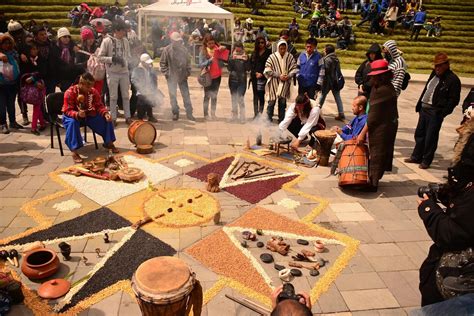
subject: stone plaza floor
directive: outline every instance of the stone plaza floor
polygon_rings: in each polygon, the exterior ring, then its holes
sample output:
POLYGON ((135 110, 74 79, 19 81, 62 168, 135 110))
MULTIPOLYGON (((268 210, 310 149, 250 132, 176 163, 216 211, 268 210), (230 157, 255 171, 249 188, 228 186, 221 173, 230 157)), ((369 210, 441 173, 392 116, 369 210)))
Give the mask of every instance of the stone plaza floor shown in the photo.
MULTIPOLYGON (((277 162, 307 175, 297 185, 299 191, 325 201, 323 210, 311 221, 326 229, 348 236, 361 242, 356 253, 337 277, 313 304, 313 312, 317 314, 352 315, 408 315, 411 310, 419 308, 418 270, 426 255, 431 242, 417 213, 417 188, 430 182, 442 182, 451 158, 453 145, 457 138, 456 128, 461 120, 460 105, 443 123, 436 158, 428 170, 419 169, 417 165, 404 163, 403 159, 409 157, 414 145, 413 136, 418 117, 415 106, 424 86, 422 82, 413 82, 399 97, 399 126, 396 143, 393 172, 384 174, 377 193, 370 193, 340 190, 336 177, 329 176, 329 167, 308 168, 277 162)), ((37 222, 21 209, 25 204, 54 194, 64 189, 47 174, 74 165, 66 147, 65 156, 60 156, 55 137, 55 148, 50 147, 49 128, 39 136, 31 134, 29 128, 0 136, 0 239, 7 238, 37 226, 37 222)), ((227 77, 223 77, 218 99, 217 121, 204 121, 202 106, 203 92, 193 77, 189 79, 196 124, 187 120, 182 109, 180 121, 172 121, 165 79, 160 76, 159 85, 165 96, 162 107, 154 110, 159 121, 155 125, 159 133, 154 153, 146 156, 152 159, 162 159, 184 151, 191 154, 188 158, 198 156, 211 161, 224 155, 241 153, 248 138, 253 143, 260 126, 249 121, 253 115, 252 94, 250 89, 245 97, 248 121, 244 124, 227 122, 231 114, 230 94, 227 85, 227 77)), ((221 204, 225 205, 220 225, 202 225, 176 230, 159 231, 155 236, 176 249, 178 255, 193 268, 205 291, 213 287, 219 279, 219 275, 183 251, 190 246, 246 213, 253 206, 223 195, 221 204)), ((138 305, 129 293, 120 291, 83 310, 79 315, 140 315, 138 305)), ((225 293, 245 298, 245 293, 238 292, 233 287, 223 286, 203 308, 203 315, 215 316, 226 315, 258 315, 226 298, 225 293)), ((297 200, 296 196, 280 191, 260 201, 258 205, 296 221, 306 216, 309 211, 286 209, 276 202, 286 197, 297 200)), ((78 211, 63 213, 54 210, 51 202, 39 207, 42 215, 51 222, 58 223, 72 219, 79 215, 78 211)), ((205 183, 189 180, 184 174, 193 168, 183 166, 180 177, 164 181, 162 185, 170 187, 192 187, 204 189, 205 183)), ((117 146, 122 152, 134 151, 135 147, 127 138, 127 125, 120 119, 116 130, 117 146)), ((342 95, 347 120, 353 117, 350 108, 351 101, 358 91, 352 79, 347 78, 342 95)), ((341 125, 335 119, 336 107, 332 96, 328 96, 322 110, 328 126, 341 125)), ((82 242, 81 251, 93 264, 96 255, 94 249, 103 244, 96 238, 89 238, 82 242)), ((108 154, 102 147, 97 151, 90 141, 80 153, 89 158, 108 154)), ((92 209, 99 204, 76 192, 69 195, 80 201, 83 208, 92 209)), ((77 273, 76 280, 84 275, 80 262, 69 262, 68 267, 77 273)), ((33 315, 26 306, 14 306, 11 315, 33 315)), ((294 283, 298 290, 312 290, 308 282, 300 280, 294 283)), ((263 128, 263 139, 266 143, 276 126, 263 128)), ((172 168, 176 160, 163 159, 163 165, 172 168)), ((461 103, 468 92, 468 88, 462 88, 461 103)), ((131 214, 121 214, 131 220, 139 218, 131 214)), ((110 206, 120 214, 120 205, 110 206)), ((311 202, 300 202, 310 208, 311 202)), ((334 245, 335 253, 341 250, 334 245)))

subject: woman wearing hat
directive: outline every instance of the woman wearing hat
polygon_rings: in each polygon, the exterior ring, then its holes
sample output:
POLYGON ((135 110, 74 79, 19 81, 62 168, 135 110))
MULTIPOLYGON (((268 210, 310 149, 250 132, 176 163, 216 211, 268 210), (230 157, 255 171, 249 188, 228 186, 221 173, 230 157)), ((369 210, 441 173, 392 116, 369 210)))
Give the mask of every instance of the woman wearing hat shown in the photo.
POLYGON ((381 59, 373 61, 370 65, 372 70, 368 75, 371 79, 370 108, 368 114, 367 123, 359 135, 357 139, 359 143, 363 143, 368 133, 369 159, 368 173, 369 175, 369 191, 377 192, 378 187, 378 183, 385 171, 391 171, 392 167, 393 153, 398 124, 397 95, 391 81, 392 77, 392 73, 386 60, 381 59))
POLYGON ((82 72, 82 68, 75 65, 75 57, 76 53, 79 49, 75 42, 71 38, 70 32, 67 28, 63 27, 58 29, 57 34, 58 41, 52 45, 50 53, 51 55, 50 61, 55 67, 53 68, 57 70, 57 77, 61 91, 66 91, 75 81, 82 72))
MULTIPOLYGON (((94 54, 98 48, 97 42, 95 38, 94 32, 89 28, 84 27, 81 32, 81 49, 76 55, 76 59, 75 61, 78 66, 82 67, 84 72, 88 71, 87 70, 87 63, 89 59, 90 55, 83 53, 82 51, 86 52, 90 54, 94 54)), ((100 80, 95 82, 94 87, 101 95, 102 93, 104 80, 100 80)))

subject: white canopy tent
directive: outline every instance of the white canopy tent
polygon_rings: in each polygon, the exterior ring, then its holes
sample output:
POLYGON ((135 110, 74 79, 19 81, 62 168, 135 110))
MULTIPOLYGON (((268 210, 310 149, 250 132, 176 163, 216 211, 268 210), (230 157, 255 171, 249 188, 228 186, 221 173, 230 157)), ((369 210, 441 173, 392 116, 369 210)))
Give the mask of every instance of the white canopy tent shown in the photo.
POLYGON ((160 0, 157 2, 149 5, 138 10, 138 33, 140 40, 144 41, 148 37, 149 19, 155 17, 184 17, 195 18, 216 19, 225 21, 224 26, 226 33, 231 28, 234 17, 232 13, 221 8, 205 0, 190 0, 186 1, 180 0, 160 0))

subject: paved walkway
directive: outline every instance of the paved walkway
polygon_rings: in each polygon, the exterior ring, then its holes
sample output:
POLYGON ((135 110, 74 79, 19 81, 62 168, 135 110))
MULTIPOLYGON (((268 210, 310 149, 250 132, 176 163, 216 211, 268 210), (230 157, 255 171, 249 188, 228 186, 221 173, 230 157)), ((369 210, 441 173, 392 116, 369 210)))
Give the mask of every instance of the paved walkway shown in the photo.
MULTIPOLYGON (((299 185, 304 191, 327 199, 330 205, 313 221, 325 227, 348 235, 361 241, 360 249, 343 272, 314 305, 313 311, 317 313, 338 313, 342 315, 405 315, 420 305, 420 295, 418 289, 418 269, 426 255, 431 242, 416 211, 417 187, 433 181, 441 181, 451 157, 453 144, 457 137, 455 129, 461 118, 460 106, 444 122, 436 157, 430 170, 421 170, 415 165, 406 164, 402 161, 410 154, 414 144, 413 135, 417 120, 414 107, 424 85, 413 82, 407 91, 402 92, 399 102, 400 121, 395 151, 394 171, 382 179, 379 192, 375 194, 343 192, 339 189, 335 178, 326 176, 329 168, 303 169, 309 176, 299 185)), ((48 172, 72 165, 71 155, 61 157, 57 148, 51 149, 48 135, 34 136, 27 129, 7 135, 0 135, 0 237, 4 238, 24 231, 35 226, 35 222, 19 209, 26 202, 56 192, 62 188, 48 178, 48 172)), ((173 123, 167 99, 162 108, 157 110, 159 121, 156 125, 161 132, 155 152, 151 157, 157 159, 183 150, 209 158, 215 158, 227 153, 238 151, 239 147, 232 147, 227 143, 245 143, 247 139, 254 139, 258 127, 249 123, 244 125, 227 123, 226 119, 230 118, 230 100, 226 77, 222 81, 217 114, 221 119, 215 122, 203 122, 202 117, 202 92, 195 79, 190 78, 191 90, 197 124, 183 119, 173 123), (202 136, 203 142, 198 142, 194 136, 202 136)), ((84 311, 80 315, 139 315, 138 306, 127 293, 118 293, 84 311)), ((225 287, 204 309, 204 315, 214 316, 227 315, 253 315, 249 311, 226 299, 223 295, 234 291, 225 287)), ((117 129, 118 147, 123 151, 134 150, 127 137, 127 128, 121 121, 117 129)), ((356 93, 356 85, 348 81, 342 95, 347 117, 351 119, 350 106, 351 99, 356 93)), ((324 109, 329 126, 339 124, 334 118, 336 108, 332 97, 328 97, 324 109)), ((212 272, 197 266, 197 278, 205 281, 205 288, 211 287, 216 278, 212 272)), ((23 306, 15 306, 12 315, 31 315, 30 311, 23 306)), ((82 152, 90 157, 104 153, 103 149, 97 151, 90 145, 82 152)), ((250 91, 246 96, 247 116, 253 113, 250 91)), ((167 96, 166 83, 160 77, 160 86, 167 96)), ((462 101, 469 90, 464 88, 461 97, 462 101)), ((264 131, 264 139, 269 136, 264 131)))

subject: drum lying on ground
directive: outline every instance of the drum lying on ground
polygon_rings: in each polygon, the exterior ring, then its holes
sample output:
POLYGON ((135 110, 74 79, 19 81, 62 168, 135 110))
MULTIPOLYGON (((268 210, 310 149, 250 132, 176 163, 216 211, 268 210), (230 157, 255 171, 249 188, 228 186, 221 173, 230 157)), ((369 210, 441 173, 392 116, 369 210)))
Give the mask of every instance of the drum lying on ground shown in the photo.
POLYGON ((135 121, 129 126, 128 133, 128 137, 131 142, 136 145, 153 145, 156 139, 157 134, 156 129, 153 124, 143 121, 135 121))
POLYGON ((150 259, 140 265, 134 274, 132 280, 132 288, 138 300, 139 306, 144 316, 164 316, 187 315, 187 310, 191 294, 197 281, 194 274, 187 265, 179 258, 163 256, 150 259))
POLYGON ((338 165, 339 175, 339 186, 347 186, 362 187, 368 185, 368 149, 366 144, 358 145, 356 140, 348 140, 344 142, 344 147, 341 158, 338 165))

